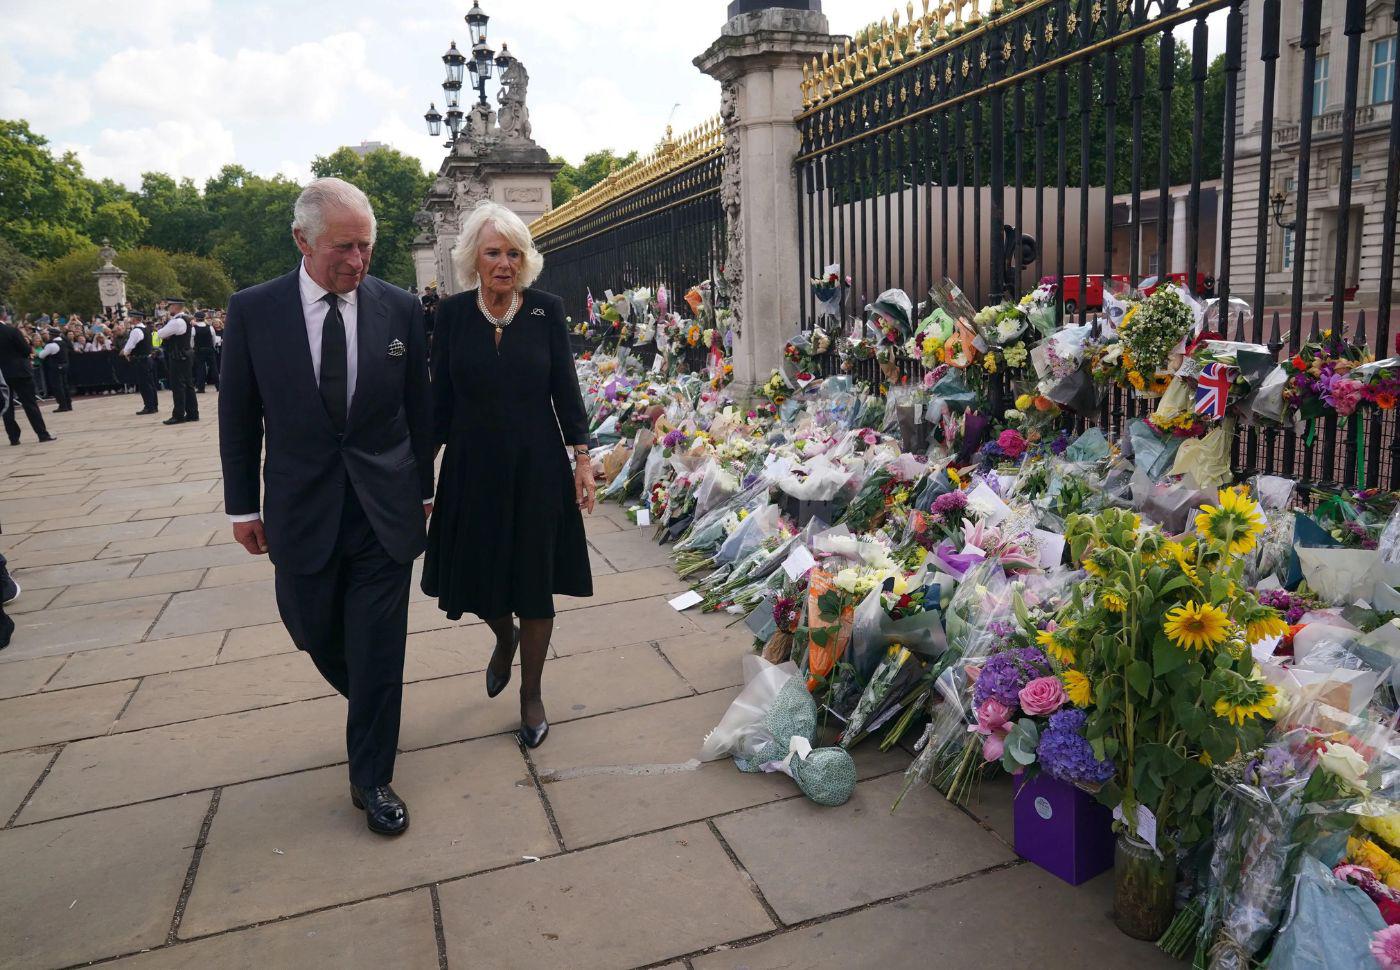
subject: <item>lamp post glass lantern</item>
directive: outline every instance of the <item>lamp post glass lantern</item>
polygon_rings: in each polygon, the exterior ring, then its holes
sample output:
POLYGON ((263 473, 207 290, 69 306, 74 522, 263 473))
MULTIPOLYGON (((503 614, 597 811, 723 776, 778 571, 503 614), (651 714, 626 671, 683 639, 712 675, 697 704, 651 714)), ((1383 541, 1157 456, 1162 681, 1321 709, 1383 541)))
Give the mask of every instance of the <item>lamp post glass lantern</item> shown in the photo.
POLYGON ((463 54, 454 41, 441 59, 446 66, 446 78, 442 85, 445 101, 445 113, 439 115, 433 105, 424 117, 430 135, 438 136, 444 119, 453 139, 445 145, 450 148, 463 128, 465 114, 461 109, 460 93, 464 85, 477 91, 479 106, 489 107, 486 89, 487 83, 497 67, 503 73, 514 59, 504 44, 499 55, 487 43, 487 28, 490 18, 475 1, 464 19, 469 29, 470 56, 463 54))

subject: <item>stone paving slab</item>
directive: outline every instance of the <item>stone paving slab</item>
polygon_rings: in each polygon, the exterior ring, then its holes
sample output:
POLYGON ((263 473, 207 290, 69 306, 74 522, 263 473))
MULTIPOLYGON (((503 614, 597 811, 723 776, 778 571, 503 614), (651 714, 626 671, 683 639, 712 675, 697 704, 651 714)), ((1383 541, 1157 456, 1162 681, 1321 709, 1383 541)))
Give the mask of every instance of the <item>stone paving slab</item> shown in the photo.
POLYGON ((150 595, 181 592, 194 589, 204 574, 203 569, 173 573, 165 573, 133 579, 123 579, 119 581, 86 583, 67 587, 51 602, 54 607, 80 606, 96 603, 113 602, 150 595))
POLYGON ((696 628, 660 598, 649 599, 571 610, 556 617, 552 642, 562 657, 612 647, 695 633, 696 628))
MULTIPOLYGON (((11 603, 6 605, 5 610, 12 618, 22 614, 38 612, 44 609, 64 592, 63 586, 49 589, 39 590, 24 590, 19 598, 11 603)), ((4 655, 0 653, 0 660, 4 660, 4 655)))
POLYGON ((132 509, 108 509, 90 512, 80 515, 61 515, 62 509, 50 509, 49 514, 57 517, 46 518, 30 527, 29 532, 35 533, 89 526, 114 524, 127 521, 132 513, 132 509))
POLYGON ((583 598, 555 596, 555 606, 557 614, 575 610, 607 605, 619 602, 629 602, 661 595, 671 597, 689 587, 677 579, 670 567, 657 566, 632 571, 593 577, 594 596, 583 598))
MULTIPOLYGON (((26 551, 20 559, 16 558, 8 564, 10 569, 16 570, 22 567, 27 568, 85 562, 99 557, 102 552, 110 544, 103 542, 59 547, 54 549, 26 551)), ((20 530, 12 530, 10 522, 4 521, 7 537, 20 530)), ((120 552, 116 555, 126 555, 120 552)))
POLYGON ((773 925, 712 833, 703 825, 692 825, 451 883, 439 889, 449 961, 454 966, 508 968, 568 967, 572 970, 612 970, 643 965, 773 929, 773 925))
POLYGON ((413 634, 407 638, 404 677, 405 683, 484 671, 494 650, 496 639, 491 629, 482 624, 468 627, 455 627, 413 634))
MULTIPOLYGON (((140 576, 233 564, 245 564, 252 558, 246 550, 231 542, 225 544, 184 547, 148 555, 133 575, 140 576)), ((180 537, 167 537, 172 541, 180 537)))
POLYGON ((297 967, 343 970, 413 970, 438 967, 438 962, 431 896, 428 890, 417 890, 235 932, 184 943, 116 961, 108 965, 123 970, 270 970, 297 967))
MULTIPOLYGON (((691 690, 647 644, 548 660, 543 675, 544 701, 551 725, 557 725, 551 739, 571 720, 689 695, 691 690)), ((483 677, 470 674, 407 685, 404 692, 400 749, 410 750, 441 743, 513 731, 520 727, 518 695, 513 687, 494 699, 486 698, 483 677)))
POLYGON ((64 655, 27 660, 22 660, 0 663, 0 699, 34 693, 41 689, 68 658, 64 655))
POLYGON ((21 567, 13 571, 14 576, 23 588, 34 591, 90 583, 103 583, 107 585, 119 585, 119 581, 130 575, 140 562, 138 558, 115 558, 110 559, 33 568, 21 567))
POLYGON ((704 692, 743 684, 742 656, 751 653, 754 639, 747 628, 741 625, 735 629, 698 633, 680 637, 658 640, 658 647, 668 660, 694 689, 704 692))
POLYGON ((147 487, 134 487, 106 489, 93 496, 92 500, 95 505, 107 504, 128 506, 137 505, 142 508, 151 508, 167 506, 184 497, 206 497, 220 485, 216 475, 207 480, 185 483, 173 483, 147 487))
POLYGON ((0 871, 11 875, 0 881, 0 963, 6 966, 32 968, 55 967, 125 953, 165 941, 209 800, 204 794, 121 808, 73 819, 0 831, 0 871))
POLYGON ((222 586, 237 585, 273 579, 275 571, 271 561, 265 557, 249 557, 247 562, 212 567, 204 572, 199 588, 210 588, 222 586))
POLYGON ((670 549, 653 541, 653 528, 647 527, 590 536, 589 544, 601 554, 614 569, 623 572, 650 566, 668 565, 670 561, 670 549))
MULTIPOLYGON (((220 511, 208 511, 206 512, 192 512, 188 514, 176 514, 158 535, 167 536, 207 533, 231 529, 227 516, 220 511)), ((178 511, 174 506, 169 510, 173 513, 178 511)))
POLYGON ((860 783, 850 801, 838 808, 825 808, 805 800, 764 806, 719 819, 716 826, 785 924, 830 914, 1015 860, 1014 853, 930 788, 920 786, 907 795, 897 813, 889 811, 904 784, 902 773, 860 783), (812 851, 814 838, 819 840, 820 851, 812 851), (859 837, 841 838, 839 833, 854 833, 859 837))
MULTIPOLYGON (((148 556, 153 553, 190 549, 205 546, 215 533, 188 533, 166 536, 155 536, 150 538, 118 540, 106 544, 97 555, 98 559, 126 556, 148 556)), ((194 564, 191 568, 204 568, 203 564, 194 564)))
POLYGON ((285 628, 280 622, 236 628, 229 631, 218 659, 220 663, 231 662, 282 653, 294 652, 296 648, 285 628))
POLYGON ((145 676, 112 732, 117 733, 333 695, 336 691, 327 683, 308 656, 296 653, 145 676))
POLYGON ((16 557, 22 557, 26 552, 51 550, 67 546, 91 544, 101 541, 109 542, 127 539, 148 538, 157 534, 164 524, 165 519, 139 522, 125 521, 114 524, 83 527, 51 532, 32 533, 15 548, 16 557))
MULTIPOLYGON (((206 666, 213 663, 224 635, 218 632, 90 651, 74 654, 62 665, 62 669, 45 686, 46 691, 141 677, 174 670, 206 666)), ((4 668, 0 668, 0 677, 4 676, 4 668)))
POLYGON ((695 970, 848 970, 854 966, 889 970, 925 970, 932 966, 965 967, 1008 967, 1030 963, 1048 970, 1081 970, 1086 967, 1118 967, 1151 970, 1187 967, 1146 942, 1135 941, 1119 932, 1110 920, 1112 878, 1109 874, 1080 887, 1071 887, 1028 864, 808 926, 763 942, 696 957, 691 961, 695 970))
POLYGON ((68 691, 47 693, 11 698, 0 702, 0 752, 102 735, 108 733, 138 682, 127 680, 68 691))
POLYGON ((367 831, 362 814, 350 804, 345 769, 340 766, 224 789, 181 930, 187 935, 197 935, 518 862, 525 856, 545 857, 558 849, 517 744, 511 739, 493 738, 402 756, 396 767, 394 786, 409 806, 411 825, 406 834, 390 840, 367 831))
POLYGON ((20 823, 31 822, 344 762, 345 702, 339 696, 81 741, 66 745, 44 783, 21 815, 20 823))
POLYGON ((273 581, 269 579, 252 583, 198 590, 176 594, 150 635, 152 639, 269 623, 280 619, 276 604, 273 581))
POLYGON ((169 599, 169 595, 155 595, 114 602, 58 609, 50 608, 31 614, 25 614, 19 619, 11 646, 4 652, 14 659, 51 655, 134 643, 142 640, 169 599))
POLYGON ((53 758, 53 752, 46 749, 28 749, 0 754, 0 826, 4 825, 20 807, 44 769, 53 758))

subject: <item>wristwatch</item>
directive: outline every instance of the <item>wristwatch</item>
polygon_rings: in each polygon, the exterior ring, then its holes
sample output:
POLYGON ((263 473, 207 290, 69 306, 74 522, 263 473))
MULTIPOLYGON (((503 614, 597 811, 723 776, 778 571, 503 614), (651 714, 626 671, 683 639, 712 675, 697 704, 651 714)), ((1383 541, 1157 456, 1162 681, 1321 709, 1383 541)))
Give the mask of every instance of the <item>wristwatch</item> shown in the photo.
POLYGON ((584 458, 588 458, 590 451, 589 446, 585 444, 580 444, 572 446, 572 447, 577 457, 584 458))

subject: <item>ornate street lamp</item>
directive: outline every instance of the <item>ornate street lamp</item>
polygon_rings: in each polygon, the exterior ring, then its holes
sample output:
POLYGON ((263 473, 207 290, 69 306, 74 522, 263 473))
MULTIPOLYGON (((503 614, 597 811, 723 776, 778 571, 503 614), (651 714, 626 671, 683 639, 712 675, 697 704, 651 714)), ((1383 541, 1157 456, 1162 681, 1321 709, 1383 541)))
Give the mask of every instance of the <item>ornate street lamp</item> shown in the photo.
POLYGON ((473 49, 486 43, 486 31, 489 18, 480 7, 478 2, 474 2, 473 6, 464 18, 469 28, 473 49))
POLYGON ((1286 197, 1283 191, 1277 190, 1270 197, 1275 221, 1278 226, 1286 231, 1294 229, 1296 225, 1296 219, 1285 223, 1282 219, 1283 208, 1286 201, 1286 197))
POLYGON ((430 136, 436 137, 440 135, 443 116, 439 113, 435 107, 435 103, 430 103, 429 111, 424 116, 427 123, 430 136))
POLYGON ((452 147, 463 127, 465 114, 461 107, 460 95, 464 84, 478 92, 478 103, 485 108, 489 106, 486 91, 486 84, 498 66, 503 72, 514 58, 504 46, 499 57, 487 43, 487 26, 490 19, 476 1, 464 18, 469 29, 470 55, 464 55, 453 42, 441 59, 446 66, 446 78, 442 85, 445 98, 445 112, 440 116, 433 105, 424 116, 430 135, 439 135, 444 120, 453 140, 446 143, 446 147, 452 147))

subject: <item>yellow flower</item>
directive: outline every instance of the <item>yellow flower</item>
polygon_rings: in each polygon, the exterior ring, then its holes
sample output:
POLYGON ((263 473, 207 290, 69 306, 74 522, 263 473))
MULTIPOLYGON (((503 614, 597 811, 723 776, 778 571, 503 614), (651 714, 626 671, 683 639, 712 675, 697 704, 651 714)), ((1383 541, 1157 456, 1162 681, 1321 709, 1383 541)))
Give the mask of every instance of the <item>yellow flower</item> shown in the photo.
POLYGON ((1139 391, 1145 390, 1145 382, 1143 376, 1136 369, 1128 372, 1128 379, 1133 388, 1139 391))
POLYGON ((1288 631, 1288 625, 1275 609, 1269 608, 1262 608, 1268 611, 1248 621, 1246 625, 1246 641, 1251 644, 1272 636, 1284 636, 1288 631))
POLYGON ((1092 692, 1089 680, 1086 675, 1079 671, 1071 668, 1063 671, 1060 675, 1060 679, 1071 702, 1077 707, 1088 707, 1092 702, 1092 692))
POLYGON ((1046 630, 1037 633, 1036 642, 1050 658, 1067 665, 1075 663, 1075 655, 1072 648, 1061 643, 1055 632, 1064 633, 1066 629, 1062 628, 1058 631, 1054 632, 1046 630))
POLYGON ((1392 814, 1378 817, 1362 816, 1359 821, 1362 827, 1379 836, 1386 842, 1393 846, 1400 846, 1400 814, 1392 814))
POLYGON ((1170 540, 1163 544, 1163 552, 1173 558, 1184 574, 1195 583, 1199 581, 1198 575, 1191 560, 1194 559, 1194 549, 1188 550, 1182 543, 1175 540, 1170 540))
POLYGON ((1272 718, 1277 702, 1277 689, 1272 685, 1260 683, 1253 699, 1230 700, 1227 696, 1217 699, 1214 705, 1214 713, 1234 725, 1241 726, 1251 717, 1272 718))
POLYGON ((995 373, 997 370, 997 360, 995 354, 989 354, 984 358, 983 365, 984 369, 989 373, 995 373))
POLYGON ((1206 647, 1214 647, 1225 640, 1228 633, 1229 621, 1223 611, 1211 604, 1198 605, 1193 603, 1186 603, 1167 611, 1164 632, 1179 646, 1200 651, 1206 647))
POLYGON ((962 481, 960 476, 956 469, 949 467, 947 470, 948 477, 955 487, 961 488, 962 481))
POLYGON ((1242 486, 1218 491, 1218 506, 1203 506, 1196 518, 1196 528, 1199 533, 1224 545, 1231 555, 1242 555, 1252 550, 1265 527, 1264 517, 1258 505, 1249 497, 1248 488, 1242 486))
POLYGON ((1109 610, 1116 613, 1123 613, 1126 609, 1126 604, 1123 598, 1115 593, 1109 592, 1105 592, 1100 597, 1101 603, 1109 610))
POLYGON ((1391 888, 1400 890, 1400 864, 1388 853, 1372 840, 1349 837, 1347 841, 1347 859, 1353 863, 1370 869, 1391 888))
POLYGON ((1023 411, 1027 410, 1033 405, 1034 401, 1033 397, 1029 394, 1023 394, 1018 396, 1015 402, 1016 409, 1023 411))

